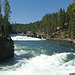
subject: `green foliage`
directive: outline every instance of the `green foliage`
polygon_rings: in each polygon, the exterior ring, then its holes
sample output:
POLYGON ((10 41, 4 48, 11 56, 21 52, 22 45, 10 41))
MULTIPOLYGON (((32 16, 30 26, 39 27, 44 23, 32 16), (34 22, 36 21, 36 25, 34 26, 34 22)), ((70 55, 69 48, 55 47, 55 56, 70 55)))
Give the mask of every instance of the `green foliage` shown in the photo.
MULTIPOLYGON (((9 10, 12 8, 10 8, 8 0, 4 0, 4 16, 2 16, 1 9, 1 4, 0 7, 0 37, 3 36, 4 37, 8 37, 10 33, 10 24, 9 20, 11 11, 9 10)), ((0 0, 0 1, 1 1, 2 0, 0 0)))
POLYGON ((7 21, 10 17, 11 12, 10 8, 11 10, 8 0, 5 0, 4 3, 4 16, 7 21))
POLYGON ((60 28, 62 25, 62 9, 61 7, 58 15, 58 24, 60 28))
POLYGON ((10 29, 10 25, 9 20, 11 11, 10 8, 11 10, 8 0, 5 0, 4 3, 4 36, 7 36, 5 37, 9 36, 10 29))
POLYGON ((66 22, 69 24, 70 19, 72 15, 71 7, 70 6, 67 8, 66 17, 66 22))
POLYGON ((64 27, 66 17, 65 13, 65 9, 63 9, 62 14, 62 24, 63 26, 62 26, 64 30, 64 27))
POLYGON ((73 3, 69 5, 70 11, 72 13, 69 14, 70 18, 69 27, 69 34, 70 38, 71 38, 75 39, 75 0, 73 0, 73 3), (70 16, 70 14, 71 14, 71 15, 70 16))
POLYGON ((61 7, 58 15, 58 23, 59 27, 63 27, 64 29, 65 20, 66 16, 65 9, 61 10, 63 9, 61 7))
POLYGON ((57 32, 59 33, 57 33, 60 38, 62 36, 75 39, 75 0, 73 0, 73 3, 69 5, 66 12, 65 13, 65 9, 60 8, 59 12, 58 12, 47 14, 44 16, 43 17, 41 21, 38 21, 33 23, 22 25, 24 24, 15 24, 11 25, 12 31, 13 32, 19 33, 18 32, 22 33, 22 32, 26 33, 28 31, 33 31, 31 32, 35 35, 38 31, 39 34, 44 32, 46 34, 50 36, 55 33, 57 32))

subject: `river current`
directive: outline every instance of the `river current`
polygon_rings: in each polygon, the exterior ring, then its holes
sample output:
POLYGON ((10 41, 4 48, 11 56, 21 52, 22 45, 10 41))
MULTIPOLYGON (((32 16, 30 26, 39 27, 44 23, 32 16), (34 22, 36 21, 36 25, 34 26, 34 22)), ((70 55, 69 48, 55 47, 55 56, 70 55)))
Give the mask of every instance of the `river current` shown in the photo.
POLYGON ((15 54, 14 58, 3 61, 0 61, 0 75, 69 75, 69 73, 75 73, 75 45, 72 45, 68 42, 64 41, 60 41, 46 40, 42 38, 43 39, 28 37, 24 35, 11 35, 11 37, 14 41, 14 44, 15 54))

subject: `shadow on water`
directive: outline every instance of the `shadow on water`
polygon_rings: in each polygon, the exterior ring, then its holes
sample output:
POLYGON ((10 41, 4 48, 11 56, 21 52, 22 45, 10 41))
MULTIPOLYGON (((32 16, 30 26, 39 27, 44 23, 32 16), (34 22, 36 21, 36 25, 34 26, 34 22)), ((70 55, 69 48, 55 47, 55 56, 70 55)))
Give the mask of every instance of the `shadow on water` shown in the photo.
POLYGON ((19 67, 23 64, 21 63, 25 63, 25 61, 23 62, 19 62, 21 61, 25 58, 18 56, 15 54, 13 58, 10 58, 5 60, 1 60, 0 63, 0 70, 3 71, 9 70, 12 69, 13 71, 17 70, 15 69, 19 67))

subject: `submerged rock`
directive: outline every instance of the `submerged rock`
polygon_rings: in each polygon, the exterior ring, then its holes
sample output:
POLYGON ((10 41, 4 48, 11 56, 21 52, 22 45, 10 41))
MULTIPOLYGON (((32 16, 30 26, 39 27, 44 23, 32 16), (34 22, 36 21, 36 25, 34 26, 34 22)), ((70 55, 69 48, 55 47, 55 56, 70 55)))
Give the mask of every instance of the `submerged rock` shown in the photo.
POLYGON ((14 44, 13 40, 9 37, 8 38, 4 38, 0 37, 0 60, 4 60, 5 59, 14 57, 14 44))

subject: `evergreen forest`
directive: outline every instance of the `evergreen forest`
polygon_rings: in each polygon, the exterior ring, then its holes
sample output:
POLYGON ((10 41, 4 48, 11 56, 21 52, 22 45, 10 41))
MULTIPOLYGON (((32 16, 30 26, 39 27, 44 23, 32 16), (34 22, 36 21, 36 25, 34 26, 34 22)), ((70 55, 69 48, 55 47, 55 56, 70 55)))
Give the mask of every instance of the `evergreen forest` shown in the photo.
POLYGON ((44 35, 46 35, 46 37, 53 38, 59 38, 57 37, 62 38, 68 38, 75 39, 75 0, 73 0, 73 3, 71 4, 69 4, 68 8, 67 6, 67 11, 64 11, 66 10, 61 8, 60 7, 59 12, 55 12, 46 14, 43 16, 42 20, 34 22, 35 23, 24 24, 20 24, 14 23, 16 24, 11 24, 11 26, 12 32, 10 33, 25 33, 25 35, 28 31, 32 31, 30 32, 32 33, 34 37, 38 35, 37 34, 41 36, 42 37, 44 35))
MULTIPOLYGON (((37 37, 38 34, 41 38, 42 36, 46 38, 46 37, 53 38, 68 38, 75 39, 75 0, 73 0, 73 3, 71 4, 69 4, 68 8, 67 6, 67 11, 65 11, 65 9, 60 8, 58 12, 49 13, 44 15, 42 19, 42 20, 34 22, 35 23, 24 24, 20 24, 14 23, 16 24, 10 24, 9 20, 10 18, 11 11, 9 10, 11 9, 8 1, 6 0, 4 0, 4 6, 3 10, 4 8, 4 14, 5 12, 4 16, 2 15, 1 10, 1 3, 0 6, 0 36, 8 36, 11 32, 12 34, 17 33, 25 33, 25 34, 29 31, 34 35, 32 36, 37 37), (44 35, 46 36, 43 36, 44 35)), ((1 2, 1 0, 0 0, 0 4, 1 2)))

